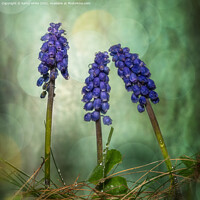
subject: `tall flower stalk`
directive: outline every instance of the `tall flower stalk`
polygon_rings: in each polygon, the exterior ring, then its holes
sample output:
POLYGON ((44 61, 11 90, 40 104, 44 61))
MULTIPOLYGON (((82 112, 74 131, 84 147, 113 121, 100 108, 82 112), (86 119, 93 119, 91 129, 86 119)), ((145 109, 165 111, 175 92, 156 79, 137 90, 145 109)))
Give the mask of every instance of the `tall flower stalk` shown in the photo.
POLYGON ((151 106, 150 99, 153 104, 158 104, 159 100, 158 94, 154 91, 156 88, 154 81, 150 78, 151 74, 145 63, 138 58, 140 57, 136 54, 130 53, 130 49, 126 47, 124 48, 121 47, 121 44, 118 44, 110 47, 109 51, 113 61, 115 62, 115 65, 118 69, 118 74, 123 80, 125 84, 125 87, 128 92, 133 92, 131 98, 133 103, 139 103, 137 108, 140 113, 144 112, 146 108, 156 136, 158 142, 168 170, 170 173, 169 175, 172 183, 174 183, 174 178, 171 172, 172 170, 172 165, 170 159, 163 137, 160 129, 155 115, 151 106))
POLYGON ((39 54, 39 59, 41 62, 38 68, 39 73, 40 71, 41 77, 37 81, 37 86, 42 86, 43 91, 40 96, 41 98, 45 98, 46 94, 48 93, 47 109, 46 114, 45 137, 45 185, 50 187, 50 156, 51 142, 52 122, 53 106, 53 102, 55 94, 54 92, 55 88, 55 80, 58 75, 58 69, 64 78, 68 80, 69 79, 68 68, 68 58, 67 51, 69 48, 67 40, 64 36, 61 35, 66 34, 64 30, 60 29, 61 23, 50 23, 50 27, 48 29, 48 33, 41 37, 41 40, 44 41, 39 54))
POLYGON ((109 116, 105 116, 110 106, 108 102, 109 100, 109 93, 111 89, 109 83, 109 77, 108 77, 110 69, 106 65, 111 61, 107 58, 109 57, 107 52, 101 53, 103 52, 100 52, 95 55, 94 63, 90 64, 91 68, 89 68, 89 75, 85 80, 85 85, 82 90, 83 97, 82 101, 85 103, 84 108, 87 111, 92 111, 94 112, 89 112, 85 114, 84 119, 86 121, 94 121, 96 126, 96 130, 97 150, 97 162, 98 164, 102 163, 103 159, 103 153, 102 136, 101 121, 101 117, 103 117, 103 124, 108 125, 112 124, 112 120, 109 116))
MULTIPOLYGON (((153 128, 156 136, 156 138, 158 142, 163 156, 165 160, 165 162, 169 172, 173 171, 172 170, 172 166, 168 152, 162 135, 158 122, 152 107, 151 104, 147 98, 146 109, 151 122, 153 128)), ((171 173, 169 174, 171 179, 172 184, 174 184, 174 179, 171 173)))

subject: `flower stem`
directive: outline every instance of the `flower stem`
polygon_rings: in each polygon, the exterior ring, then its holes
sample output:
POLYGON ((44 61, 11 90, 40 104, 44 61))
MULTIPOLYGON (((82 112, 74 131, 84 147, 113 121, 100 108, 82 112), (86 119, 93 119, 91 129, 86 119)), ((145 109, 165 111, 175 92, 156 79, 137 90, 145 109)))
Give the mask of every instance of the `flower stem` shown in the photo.
POLYGON ((171 180, 171 184, 174 184, 174 177, 171 172, 173 170, 169 155, 165 144, 164 141, 159 125, 155 115, 152 107, 151 104, 147 98, 147 100, 146 109, 150 119, 152 125, 158 142, 163 156, 164 157, 167 168, 170 173, 169 175, 171 180))
POLYGON ((96 132, 97 148, 97 163, 100 164, 103 160, 103 150, 102 141, 102 137, 101 122, 101 116, 100 119, 96 121, 96 132))
POLYGON ((45 139, 45 184, 46 186, 50 186, 50 156, 51 142, 51 138, 52 120, 53 104, 54 92, 55 84, 55 80, 51 80, 50 78, 50 83, 49 87, 48 96, 47 108, 46 117, 46 122, 45 139))

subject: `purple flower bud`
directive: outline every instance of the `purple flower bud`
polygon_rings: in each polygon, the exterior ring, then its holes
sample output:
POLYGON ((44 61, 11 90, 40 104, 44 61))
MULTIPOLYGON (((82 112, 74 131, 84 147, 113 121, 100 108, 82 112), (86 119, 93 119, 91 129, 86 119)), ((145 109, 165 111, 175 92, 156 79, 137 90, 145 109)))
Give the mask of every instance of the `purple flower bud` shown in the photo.
POLYGON ((133 61, 138 58, 138 54, 131 54, 131 60, 133 60, 133 61))
POLYGON ((37 81, 37 86, 41 86, 43 84, 44 80, 43 76, 42 78, 41 76, 37 81))
POLYGON ((134 58, 133 64, 135 65, 139 65, 141 62, 141 60, 136 58, 135 60, 134 58))
POLYGON ((49 47, 49 49, 48 53, 49 57, 54 57, 56 53, 56 48, 54 46, 50 46, 52 47, 49 47))
POLYGON ((45 63, 45 61, 46 63, 48 58, 49 58, 47 53, 44 53, 41 59, 41 61, 45 63))
POLYGON ((49 48, 50 46, 54 46, 54 40, 49 40, 48 43, 49 48))
POLYGON ((107 84, 105 82, 101 81, 100 84, 100 90, 103 91, 107 91, 107 84))
POLYGON ((103 119, 103 123, 106 125, 111 125, 112 123, 112 119, 108 116, 104 116, 103 119))
POLYGON ((133 103, 137 103, 139 99, 138 98, 134 93, 133 93, 131 97, 131 99, 133 103))
POLYGON ((125 61, 125 65, 130 68, 131 66, 132 68, 132 63, 130 58, 127 58, 125 61))
POLYGON ((115 62, 119 60, 119 59, 118 55, 114 55, 112 59, 113 62, 115 62))
POLYGON ((157 96, 157 98, 153 100, 151 98, 152 103, 156 104, 159 103, 159 98, 157 96))
POLYGON ((49 40, 50 36, 50 34, 48 33, 46 34, 40 38, 42 39, 40 40, 44 41, 49 40))
POLYGON ((58 62, 57 64, 57 68, 61 71, 64 71, 65 69, 65 68, 62 62, 58 62))
POLYGON ((109 78, 110 77, 106 76, 105 81, 105 83, 108 83, 109 82, 109 78))
POLYGON ((88 85, 91 81, 90 77, 87 77, 85 80, 85 84, 88 85))
POLYGON ((127 58, 131 58, 131 53, 124 53, 125 57, 127 58))
POLYGON ((48 66, 49 65, 52 66, 56 63, 55 62, 54 58, 48 58, 46 62, 48 66))
POLYGON ((145 110, 144 106, 139 104, 138 104, 137 108, 140 113, 144 112, 145 110))
POLYGON ((63 23, 59 23, 55 24, 55 29, 58 30, 62 24, 63 23))
POLYGON ((154 90, 156 87, 154 81, 150 79, 148 79, 148 81, 147 85, 149 89, 154 90))
POLYGON ((134 93, 136 96, 140 95, 140 87, 138 85, 134 85, 132 88, 134 93))
POLYGON ((98 111, 94 111, 93 113, 92 111, 91 117, 93 121, 97 121, 100 117, 100 113, 98 111))
POLYGON ((125 56, 122 54, 118 56, 120 61, 123 61, 124 63, 125 59, 125 56))
POLYGON ((146 98, 144 96, 140 96, 139 101, 140 104, 142 105, 146 105, 146 98))
POLYGON ((128 78, 123 78, 123 80, 125 84, 126 87, 127 85, 127 87, 132 85, 132 84, 128 78))
POLYGON ((83 97, 82 101, 84 102, 88 102, 91 101, 93 97, 92 92, 87 92, 89 93, 86 93, 83 97))
POLYGON ((96 77, 99 75, 100 71, 97 67, 96 70, 95 68, 93 73, 95 78, 96 77))
POLYGON ((141 75, 148 76, 150 73, 149 69, 147 67, 143 66, 140 68, 141 74, 141 75))
POLYGON ((100 88, 94 88, 92 92, 93 93, 93 97, 96 98, 98 98, 100 96, 100 92, 101 92, 100 88))
POLYGON ((49 68, 41 63, 38 67, 38 71, 43 75, 43 74, 47 74, 49 69, 49 68))
POLYGON ((146 77, 142 75, 140 76, 138 76, 138 81, 142 84, 146 84, 148 81, 146 77))
POLYGON ((91 113, 87 113, 86 115, 85 113, 84 120, 87 121, 91 121, 91 113))
POLYGON ((123 61, 117 61, 115 65, 117 65, 115 66, 121 69, 125 68, 123 67, 125 66, 123 61))
POLYGON ((55 28, 56 23, 55 25, 55 23, 50 23, 50 26, 53 28, 55 28))
POLYGON ((111 88, 109 84, 107 84, 107 90, 105 91, 110 92, 111 88))
POLYGON ((44 54, 44 52, 40 51, 39 54, 38 59, 41 60, 42 60, 42 58, 44 54))
POLYGON ((99 75, 100 82, 101 81, 105 81, 106 80, 106 76, 108 76, 104 73, 102 71, 99 75))
POLYGON ((87 85, 87 89, 85 90, 89 91, 93 91, 91 90, 95 87, 94 86, 93 82, 89 82, 87 85))
POLYGON ((56 49, 59 51, 63 50, 62 49, 62 46, 60 42, 58 41, 56 41, 55 44, 56 49))
POLYGON ((93 110, 93 102, 88 102, 84 105, 84 109, 87 111, 89 111, 93 110))
POLYGON ((158 94, 154 91, 150 91, 149 94, 149 98, 152 100, 156 100, 158 98, 158 94))
POLYGON ((92 68, 98 68, 98 65, 95 63, 93 63, 92 66, 92 68))
POLYGON ((124 76, 124 71, 119 68, 118 69, 118 74, 122 79, 124 76))
POLYGON ((101 99, 98 98, 94 100, 93 105, 95 110, 99 110, 101 107, 101 103, 102 103, 101 99))
POLYGON ((48 49, 48 42, 47 42, 43 43, 43 44, 41 48, 41 51, 44 52, 46 52, 48 49))
POLYGON ((65 46, 69 43, 67 43, 67 39, 62 36, 59 38, 59 42, 64 46, 65 46))
POLYGON ((97 78, 94 78, 93 82, 94 86, 95 87, 99 87, 100 83, 100 81, 99 77, 95 77, 97 78))
POLYGON ((105 113, 109 110, 109 106, 110 107, 108 102, 103 102, 101 108, 101 112, 102 110, 104 114, 105 113))
POLYGON ((124 47, 126 48, 123 48, 123 53, 129 53, 130 49, 128 47, 124 47))
POLYGON ((87 89, 86 91, 87 87, 88 86, 84 86, 82 89, 82 92, 81 92, 84 96, 87 92, 87 89))
POLYGON ((110 70, 107 66, 105 66, 103 72, 104 70, 104 73, 108 75, 110 70))
POLYGON ((138 65, 133 65, 133 67, 131 69, 133 73, 138 74, 140 73, 140 66, 138 65))
POLYGON ((132 86, 127 86, 125 85, 126 90, 129 92, 133 91, 132 88, 132 86))
POLYGON ((137 83, 137 79, 138 81, 137 76, 137 75, 133 73, 131 73, 129 78, 130 82, 134 83, 133 84, 137 83))
POLYGON ((47 73, 43 75, 44 81, 44 82, 48 82, 49 80, 49 73, 47 73))
POLYGON ((61 73, 63 77, 67 80, 69 79, 69 74, 67 69, 63 70, 62 69, 61 73))
POLYGON ((141 86, 141 94, 144 96, 148 95, 149 91, 149 89, 145 86, 141 86))
POLYGON ((63 58, 62 62, 64 67, 67 67, 68 65, 68 58, 63 58))
POLYGON ((123 72, 124 76, 127 78, 130 76, 131 72, 129 68, 128 67, 124 67, 123 72))
POLYGON ((100 95, 101 100, 104 102, 108 101, 109 99, 109 94, 106 92, 101 92, 100 95))
POLYGON ((63 58, 63 53, 59 51, 59 52, 56 53, 56 60, 57 62, 61 62, 63 58))

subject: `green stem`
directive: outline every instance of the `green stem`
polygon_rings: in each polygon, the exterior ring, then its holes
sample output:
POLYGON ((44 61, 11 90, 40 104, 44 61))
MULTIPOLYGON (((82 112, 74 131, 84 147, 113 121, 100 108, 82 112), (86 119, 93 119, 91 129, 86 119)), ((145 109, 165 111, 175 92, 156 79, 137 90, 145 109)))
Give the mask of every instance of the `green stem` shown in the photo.
POLYGON ((49 87, 48 96, 47 108, 46 117, 46 123, 45 140, 45 184, 46 186, 50 186, 50 154, 51 142, 51 138, 52 120, 53 102, 54 95, 55 81, 50 79, 50 83, 49 87))
POLYGON ((170 173, 169 175, 171 180, 171 184, 174 184, 174 177, 171 172, 173 170, 169 155, 163 138, 159 125, 153 110, 151 105, 148 99, 147 100, 146 109, 150 119, 152 125, 158 142, 163 156, 164 157, 167 168, 170 173))
POLYGON ((102 163, 103 159, 103 152, 102 137, 101 122, 101 116, 100 119, 96 121, 96 132, 97 148, 97 162, 98 164, 102 163))

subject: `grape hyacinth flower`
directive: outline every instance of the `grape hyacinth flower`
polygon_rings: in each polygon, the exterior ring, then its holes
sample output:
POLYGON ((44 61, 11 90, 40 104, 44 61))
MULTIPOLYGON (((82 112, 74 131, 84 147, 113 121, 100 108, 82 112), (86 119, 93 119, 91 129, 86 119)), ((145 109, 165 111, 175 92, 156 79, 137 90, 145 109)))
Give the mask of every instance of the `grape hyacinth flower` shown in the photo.
POLYGON ((58 69, 62 75, 65 79, 69 79, 68 68, 68 56, 67 52, 69 48, 69 46, 67 40, 63 35, 65 32, 64 30, 60 29, 61 23, 50 23, 50 27, 48 29, 48 33, 41 37, 41 40, 44 42, 39 53, 39 59, 41 62, 38 67, 38 71, 40 72, 41 76, 37 81, 37 86, 42 86, 43 84, 43 91, 40 96, 41 98, 45 98, 46 95, 49 89, 49 87, 50 79, 54 80, 57 78, 58 74, 58 69))
POLYGON ((127 91, 133 92, 131 98, 132 102, 135 103, 139 103, 137 107, 138 111, 140 112, 144 112, 146 103, 147 103, 146 99, 150 99, 152 103, 156 104, 160 101, 159 100, 158 94, 154 91, 156 89, 156 85, 152 79, 150 79, 151 74, 149 70, 144 62, 140 60, 138 55, 133 53, 130 53, 130 49, 128 47, 122 48, 120 44, 118 44, 113 46, 109 48, 110 54, 113 58, 112 59, 115 63, 115 65, 118 69, 118 74, 123 80, 125 84, 125 87, 127 91))
POLYGON ((43 91, 39 97, 44 98, 48 92, 48 97, 46 117, 45 132, 45 185, 50 187, 50 159, 51 139, 52 117, 53 105, 53 101, 55 94, 54 95, 55 84, 55 80, 58 75, 58 69, 62 75, 65 79, 69 79, 68 68, 68 57, 67 53, 69 46, 67 40, 63 35, 65 32, 64 30, 60 29, 61 23, 50 23, 50 27, 48 29, 48 33, 41 37, 41 40, 44 42, 41 48, 39 55, 39 59, 41 62, 38 68, 39 73, 40 71, 41 77, 37 81, 37 86, 42 86, 43 91))
POLYGON ((95 55, 94 63, 90 64, 91 68, 89 70, 89 75, 85 80, 85 85, 82 89, 83 99, 81 100, 85 103, 84 108, 87 112, 84 117, 85 122, 86 121, 93 121, 96 123, 96 127, 97 149, 97 160, 99 165, 102 162, 103 158, 102 135, 101 126, 101 116, 103 116, 103 123, 106 125, 111 125, 112 121, 110 117, 105 115, 109 109, 110 106, 108 102, 109 100, 109 93, 111 89, 110 85, 109 84, 109 77, 108 77, 110 69, 106 65, 111 61, 107 58, 109 57, 107 52, 101 53, 103 52, 100 52, 95 55))
MULTIPOLYGON (((109 93, 111 89, 109 83, 109 79, 108 75, 109 73, 109 69, 107 65, 110 61, 108 58, 108 54, 107 52, 101 53, 103 52, 100 52, 96 54, 94 62, 89 70, 89 75, 85 80, 85 85, 82 90, 83 97, 82 101, 85 103, 84 108, 87 111, 92 111, 94 112, 89 112, 85 114, 84 119, 86 121, 95 121, 99 120, 101 115, 105 115, 109 109, 110 106, 108 102, 109 100, 109 93)), ((112 119, 108 116, 103 116, 103 123, 106 125, 111 125, 112 123, 112 119)))
POLYGON ((154 81, 150 78, 151 74, 145 63, 141 60, 139 58, 138 54, 130 53, 130 49, 128 47, 122 48, 120 44, 112 46, 109 50, 111 57, 112 55, 112 60, 115 64, 115 65, 118 70, 118 74, 123 80, 125 84, 125 87, 127 91, 133 92, 131 98, 133 103, 139 103, 137 108, 140 113, 145 111, 145 107, 148 114, 152 125, 163 156, 165 160, 169 173, 171 179, 171 183, 174 184, 175 180, 173 174, 171 173, 172 169, 172 165, 170 159, 161 131, 149 99, 150 99, 153 104, 158 104, 159 100, 158 94, 154 91, 156 87, 154 81))

